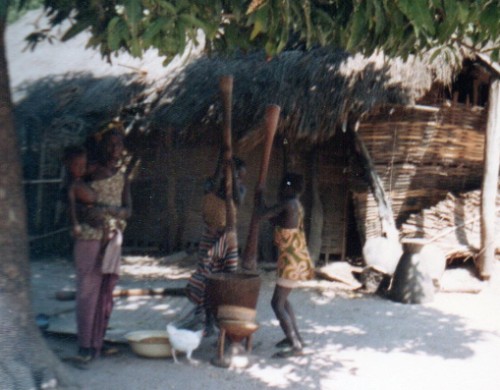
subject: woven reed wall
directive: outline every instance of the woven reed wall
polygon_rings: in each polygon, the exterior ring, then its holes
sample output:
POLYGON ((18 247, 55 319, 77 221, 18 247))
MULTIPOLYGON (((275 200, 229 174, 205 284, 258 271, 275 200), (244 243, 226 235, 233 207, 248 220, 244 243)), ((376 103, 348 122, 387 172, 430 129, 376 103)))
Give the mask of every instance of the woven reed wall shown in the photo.
MULTIPOLYGON (((444 199, 448 192, 464 192, 479 187, 483 170, 483 156, 484 130, 486 126, 487 112, 481 108, 469 108, 463 105, 437 108, 431 107, 387 107, 372 113, 363 120, 358 131, 370 154, 387 193, 391 197, 393 210, 398 228, 411 214, 431 206, 444 199)), ((358 191, 353 195, 355 204, 359 230, 364 239, 380 235, 380 225, 375 201, 370 192, 358 191)))
POLYGON ((323 209, 323 224, 322 243, 320 253, 320 257, 324 257, 326 261, 339 258, 345 249, 346 243, 346 235, 347 199, 349 190, 347 173, 345 169, 346 165, 345 148, 343 151, 336 139, 332 144, 322 149, 318 157, 319 161, 318 167, 319 173, 319 189, 320 197, 323 209))
MULTIPOLYGON (((461 194, 457 196, 449 193, 444 200, 434 206, 424 210, 417 214, 411 215, 401 228, 401 236, 405 238, 423 238, 431 241, 442 249, 448 259, 461 258, 475 258, 480 248, 480 214, 481 190, 476 190, 461 194)), ((496 252, 500 254, 500 187, 496 200, 496 252)))
MULTIPOLYGON (((132 184, 134 207, 134 211, 125 233, 126 245, 129 249, 144 250, 165 247, 170 235, 175 236, 182 249, 195 249, 203 230, 203 222, 201 216, 201 209, 204 183, 206 178, 214 173, 219 150, 217 146, 202 145, 196 146, 177 147, 159 156, 157 155, 150 161, 144 161, 141 170, 132 184), (173 186, 175 209, 178 218, 176 223, 169 217, 174 210, 169 210, 168 197, 169 186, 173 186), (158 163, 160 157, 164 160, 158 163)), ((257 181, 261 158, 261 148, 257 147, 253 152, 238 155, 247 163, 247 176, 245 180, 247 187, 247 193, 243 205, 238 209, 237 224, 240 248, 245 245, 252 213, 254 186, 257 181)), ((268 173, 266 196, 266 203, 270 205, 275 202, 279 183, 282 174, 281 155, 276 148, 272 156, 268 173)))

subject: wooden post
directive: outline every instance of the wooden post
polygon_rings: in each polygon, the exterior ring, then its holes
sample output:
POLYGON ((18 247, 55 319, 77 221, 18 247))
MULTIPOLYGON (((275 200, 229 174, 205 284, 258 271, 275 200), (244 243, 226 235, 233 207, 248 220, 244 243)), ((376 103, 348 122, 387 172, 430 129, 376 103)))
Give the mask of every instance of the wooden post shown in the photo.
POLYGON ((500 79, 496 78, 491 84, 489 94, 489 101, 488 120, 485 138, 484 159, 484 173, 482 185, 481 202, 481 248, 478 259, 478 269, 481 279, 486 280, 490 279, 493 270, 495 257, 495 237, 496 207, 496 199, 498 188, 498 181, 500 157, 500 79))
POLYGON ((382 232, 389 238, 399 241, 399 234, 395 224, 391 203, 389 198, 387 197, 380 178, 377 174, 371 158, 366 147, 356 131, 352 129, 354 136, 356 148, 362 160, 364 167, 368 173, 368 180, 378 207, 380 222, 381 220, 382 232))
MULTIPOLYGON (((276 131, 281 108, 277 105, 269 105, 266 107, 265 120, 265 137, 264 146, 259 177, 256 186, 254 199, 256 199, 264 192, 271 152, 276 131)), ((242 269, 250 271, 255 271, 257 267, 257 260, 258 238, 260 217, 258 215, 257 210, 254 203, 254 208, 249 228, 249 231, 243 256, 242 263, 242 269)))
POLYGON ((166 232, 164 245, 169 253, 182 247, 182 233, 181 226, 185 223, 180 223, 181 219, 178 212, 176 203, 177 191, 177 182, 176 167, 177 165, 176 152, 173 147, 172 138, 172 129, 168 128, 165 135, 164 144, 166 158, 166 162, 165 164, 167 173, 166 178, 166 190, 165 199, 167 212, 166 213, 166 232))
POLYGON ((226 228, 228 231, 234 229, 236 225, 236 218, 235 211, 233 207, 233 197, 232 156, 232 139, 231 135, 232 121, 232 102, 233 80, 233 76, 229 75, 220 77, 219 86, 223 103, 223 158, 225 178, 226 213, 226 228))
POLYGON ((311 257, 315 261, 319 260, 322 244, 324 217, 324 210, 320 195, 319 184, 319 151, 317 147, 312 149, 308 156, 308 181, 307 179, 308 194, 310 197, 310 222, 308 228, 308 246, 311 257))

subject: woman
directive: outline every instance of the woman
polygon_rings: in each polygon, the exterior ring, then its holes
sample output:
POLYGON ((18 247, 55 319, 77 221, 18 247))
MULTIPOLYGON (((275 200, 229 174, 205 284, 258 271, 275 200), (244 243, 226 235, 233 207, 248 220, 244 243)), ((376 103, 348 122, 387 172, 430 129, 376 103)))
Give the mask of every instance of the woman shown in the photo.
POLYGON ((92 208, 93 216, 89 213, 81 225, 81 231, 75 242, 74 255, 77 278, 76 308, 77 322, 77 335, 79 348, 78 355, 81 361, 86 362, 106 352, 103 348, 103 342, 113 305, 113 290, 118 280, 119 264, 121 256, 121 237, 126 225, 125 220, 131 216, 131 199, 128 178, 119 165, 121 161, 124 148, 124 137, 122 132, 116 129, 112 129, 104 133, 99 144, 98 153, 98 163, 91 176, 90 185, 97 194, 96 203, 100 206, 92 208), (91 219, 101 219, 103 224, 90 223, 91 219), (109 237, 104 237, 105 233, 109 231, 109 237), (104 248, 102 242, 108 242, 104 248))
POLYGON ((206 303, 206 289, 207 277, 212 274, 224 272, 236 272, 238 262, 238 245, 235 227, 226 227, 225 177, 222 173, 222 165, 229 163, 231 167, 233 188, 232 193, 232 205, 235 215, 237 206, 241 204, 246 191, 243 181, 246 171, 246 166, 242 159, 235 157, 231 160, 222 162, 222 153, 217 165, 215 174, 206 181, 202 209, 202 215, 205 226, 198 248, 198 263, 197 268, 188 281, 186 291, 188 299, 195 305, 194 318, 185 323, 181 323, 181 327, 194 328, 203 322, 205 329, 205 337, 213 334, 214 319, 210 310, 206 303))
POLYGON ((303 189, 303 176, 293 173, 287 173, 281 182, 279 196, 279 202, 274 206, 267 208, 264 204, 262 198, 257 199, 257 208, 261 216, 270 218, 275 227, 274 240, 278 250, 277 273, 277 280, 271 303, 274 312, 286 337, 275 346, 284 349, 274 355, 274 357, 288 357, 302 354, 304 343, 297 326, 293 309, 288 297, 291 291, 303 281, 312 279, 314 275, 314 267, 308 250, 303 226, 304 212, 299 197, 303 189))

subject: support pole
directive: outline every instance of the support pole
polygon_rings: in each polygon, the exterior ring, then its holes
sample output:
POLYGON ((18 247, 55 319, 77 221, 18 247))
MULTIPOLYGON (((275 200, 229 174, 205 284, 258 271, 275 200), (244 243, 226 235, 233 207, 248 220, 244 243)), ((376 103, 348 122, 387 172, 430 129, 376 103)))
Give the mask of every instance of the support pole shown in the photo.
POLYGON ((488 107, 489 105, 488 120, 485 138, 484 159, 484 175, 481 190, 481 248, 478 259, 478 269, 481 279, 486 280, 490 279, 494 267, 495 255, 495 236, 496 212, 496 198, 498 190, 498 180, 500 160, 500 79, 496 78, 492 83, 490 87, 488 107))

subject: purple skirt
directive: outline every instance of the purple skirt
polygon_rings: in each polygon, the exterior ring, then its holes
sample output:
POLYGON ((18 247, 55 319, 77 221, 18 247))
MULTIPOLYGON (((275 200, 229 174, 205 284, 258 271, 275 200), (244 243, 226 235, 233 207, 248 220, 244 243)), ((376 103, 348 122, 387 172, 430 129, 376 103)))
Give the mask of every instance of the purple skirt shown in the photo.
POLYGON ((79 347, 88 348, 94 348, 98 355, 102 348, 105 334, 111 314, 113 306, 113 291, 118 281, 118 274, 103 274, 101 269, 102 265, 102 261, 100 255, 101 242, 98 240, 76 240, 74 247, 74 258, 76 270, 76 305, 77 335, 79 347))

